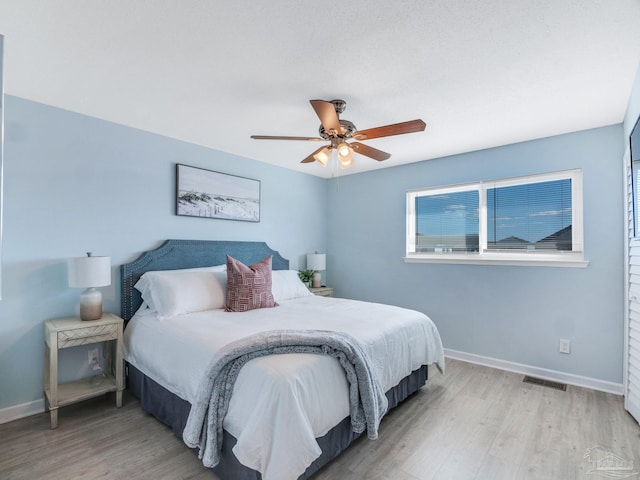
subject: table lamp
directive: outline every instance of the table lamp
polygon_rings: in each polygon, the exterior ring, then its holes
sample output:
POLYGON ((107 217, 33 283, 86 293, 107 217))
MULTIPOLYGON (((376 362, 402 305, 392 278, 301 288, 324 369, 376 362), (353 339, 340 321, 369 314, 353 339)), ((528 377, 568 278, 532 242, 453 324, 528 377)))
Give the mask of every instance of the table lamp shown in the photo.
POLYGON ((316 288, 321 287, 321 276, 320 271, 325 270, 326 268, 326 254, 318 253, 317 252, 313 254, 307 254, 307 269, 314 270, 312 281, 312 288, 316 288))
POLYGON ((111 284, 111 270, 110 257, 100 256, 92 256, 92 252, 88 252, 86 257, 78 257, 68 259, 68 283, 70 288, 85 288, 80 297, 80 316, 83 321, 100 319, 102 316, 102 293, 94 287, 107 286, 111 284))

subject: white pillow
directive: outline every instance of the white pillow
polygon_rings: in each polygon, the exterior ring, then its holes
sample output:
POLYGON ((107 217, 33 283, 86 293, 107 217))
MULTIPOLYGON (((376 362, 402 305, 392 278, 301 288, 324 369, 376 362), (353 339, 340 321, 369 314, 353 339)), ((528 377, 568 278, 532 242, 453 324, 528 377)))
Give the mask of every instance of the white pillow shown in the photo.
POLYGON ((301 281, 296 270, 272 270, 272 293, 276 302, 313 295, 301 281))
MULTIPOLYGON (((173 275, 179 272, 185 273, 190 272, 208 271, 217 272, 226 271, 226 264, 214 266, 172 270, 152 271, 144 273, 134 286, 141 294, 142 298, 146 301, 146 298, 152 299, 149 289, 152 279, 157 278, 163 275, 173 275)), ((150 303, 149 307, 153 309, 153 307, 150 303)))
POLYGON ((141 292, 142 300, 148 305, 150 309, 156 311, 160 320, 182 314, 215 309, 224 308, 226 291, 226 265, 223 271, 218 267, 212 267, 166 271, 154 271, 146 272, 134 286, 141 292))

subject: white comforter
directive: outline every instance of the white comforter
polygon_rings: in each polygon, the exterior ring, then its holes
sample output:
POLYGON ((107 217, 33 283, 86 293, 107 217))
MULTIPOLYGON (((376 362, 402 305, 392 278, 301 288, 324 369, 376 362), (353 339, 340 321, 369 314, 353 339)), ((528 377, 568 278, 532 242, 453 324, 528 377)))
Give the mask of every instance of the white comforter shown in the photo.
MULTIPOLYGON (((160 321, 148 310, 140 310, 129 323, 125 331, 124 358, 148 376, 182 398, 193 403, 200 383, 215 351, 227 343, 258 332, 281 329, 315 329, 343 331, 358 339, 371 359, 385 391, 393 387, 404 377, 422 365, 435 363, 444 371, 443 349, 437 329, 430 319, 420 312, 386 305, 334 298, 310 296, 282 302, 279 307, 239 313, 230 313, 219 310, 188 314, 160 321)), ((257 358, 247 363, 237 378, 228 412, 223 427, 238 440, 233 452, 242 464, 261 472, 264 480, 296 479, 321 453, 315 438, 321 437, 349 414, 348 387, 344 372, 336 359, 328 356, 303 354, 287 354, 257 358)))

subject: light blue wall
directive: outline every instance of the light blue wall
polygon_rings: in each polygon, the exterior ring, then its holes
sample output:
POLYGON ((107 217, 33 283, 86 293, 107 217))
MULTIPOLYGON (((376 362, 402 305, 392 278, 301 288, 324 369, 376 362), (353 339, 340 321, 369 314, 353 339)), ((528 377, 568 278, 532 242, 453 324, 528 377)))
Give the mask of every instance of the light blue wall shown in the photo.
POLYGON ((617 383, 622 383, 623 293, 623 201, 620 163, 623 152, 623 127, 618 125, 433 160, 340 178, 329 183, 328 282, 335 287, 338 296, 387 303, 414 308, 428 314, 439 328, 445 348, 617 383), (403 263, 405 251, 405 192, 411 189, 574 169, 583 168, 585 256, 590 263, 586 269, 403 263), (571 355, 559 354, 558 349, 559 338, 571 339, 571 355))
MULTIPOLYGON (((113 257, 113 284, 103 289, 105 311, 120 312, 118 265, 133 260, 140 252, 153 248, 166 238, 246 240, 265 241, 291 261, 291 268, 303 267, 306 252, 326 250, 326 195, 325 180, 228 154, 13 97, 6 96, 6 116, 3 271, 3 294, 0 303, 0 409, 36 401, 42 398, 43 364, 43 320, 75 314, 80 291, 67 288, 66 259, 88 251, 113 257), (261 222, 253 223, 174 216, 175 163, 182 163, 261 180, 261 222)), ((62 359, 61 377, 65 379, 80 376, 86 371, 87 353, 70 349, 62 359)))
MULTIPOLYGON (((306 251, 328 251, 327 281, 342 296, 407 306, 426 312, 437 324, 447 348, 619 383, 622 379, 623 257, 622 194, 619 163, 625 143, 622 125, 571 134, 351 176, 329 181, 9 96, 6 101, 5 187, 3 265, 3 297, 0 303, 0 409, 42 400, 43 320, 76 313, 79 292, 66 287, 66 258, 89 251, 113 257, 113 285, 103 289, 105 310, 119 312, 119 284, 116 267, 169 238, 264 240, 292 261, 292 268, 303 267, 306 251), (586 269, 412 264, 404 264, 405 190, 416 188, 577 168, 584 170, 586 269), (175 162, 261 179, 262 197, 260 224, 174 216, 175 162), (558 354, 558 338, 572 339, 572 355, 558 354)), ((63 380, 86 374, 86 351, 68 351, 62 361, 63 380)), ((637 80, 633 98, 640 112, 640 87, 637 80)))

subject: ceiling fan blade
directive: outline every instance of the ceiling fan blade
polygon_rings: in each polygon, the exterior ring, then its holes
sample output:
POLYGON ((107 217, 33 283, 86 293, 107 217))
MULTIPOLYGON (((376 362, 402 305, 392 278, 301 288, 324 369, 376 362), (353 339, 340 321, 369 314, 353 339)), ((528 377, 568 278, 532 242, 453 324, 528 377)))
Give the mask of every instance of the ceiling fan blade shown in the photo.
POLYGON ((315 161, 314 155, 315 155, 325 148, 325 146, 322 146, 316 150, 307 157, 300 162, 303 163, 311 163, 315 161))
POLYGON ((340 134, 341 130, 340 122, 333 103, 322 100, 309 100, 324 128, 325 132, 332 136, 340 134))
POLYGON ((426 127, 425 122, 420 119, 404 122, 358 131, 354 133, 353 138, 360 140, 366 140, 383 137, 403 134, 424 131, 426 127))
POLYGON ((252 139, 267 140, 290 140, 313 141, 321 141, 325 139, 318 137, 309 137, 287 136, 278 136, 256 135, 251 136, 252 139))
POLYGON ((349 145, 353 147, 355 152, 366 156, 378 161, 382 161, 387 159, 391 157, 389 153, 382 151, 361 143, 357 142, 351 142, 349 145))

